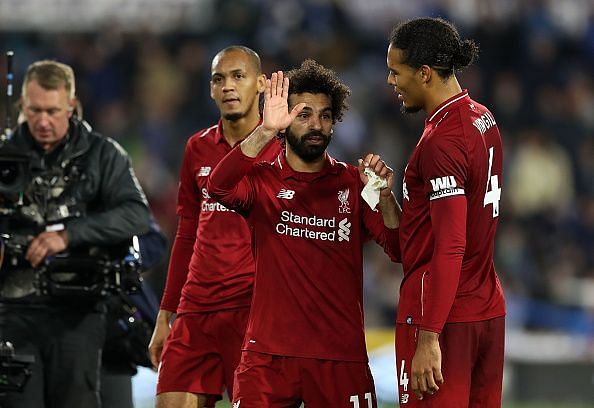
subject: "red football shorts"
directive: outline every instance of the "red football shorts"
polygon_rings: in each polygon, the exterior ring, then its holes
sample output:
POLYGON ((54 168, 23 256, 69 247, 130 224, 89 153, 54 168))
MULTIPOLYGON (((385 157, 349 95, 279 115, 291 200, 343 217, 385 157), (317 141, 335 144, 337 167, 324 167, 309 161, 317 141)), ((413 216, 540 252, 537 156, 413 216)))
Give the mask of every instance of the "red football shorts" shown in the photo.
POLYGON ((249 308, 243 308, 223 311, 204 313, 190 313, 177 316, 163 349, 158 375, 157 394, 168 392, 185 392, 209 395, 209 406, 213 406, 212 402, 221 399, 224 385, 230 394, 233 389, 233 373, 239 361, 243 339, 249 313, 249 308))
POLYGON ((364 362, 352 362, 279 356, 243 350, 240 362, 235 372, 235 386, 233 394, 233 405, 242 408, 298 408, 303 401, 308 408, 377 408, 374 383, 368 364, 364 362))
POLYGON ((400 407, 406 408, 422 407, 473 408, 501 408, 501 400, 504 356, 505 318, 500 317, 484 321, 463 323, 447 323, 439 337, 442 356, 442 371, 444 382, 434 395, 425 394, 420 402, 410 388, 411 372, 411 362, 415 352, 418 325, 396 324, 396 364, 400 407))

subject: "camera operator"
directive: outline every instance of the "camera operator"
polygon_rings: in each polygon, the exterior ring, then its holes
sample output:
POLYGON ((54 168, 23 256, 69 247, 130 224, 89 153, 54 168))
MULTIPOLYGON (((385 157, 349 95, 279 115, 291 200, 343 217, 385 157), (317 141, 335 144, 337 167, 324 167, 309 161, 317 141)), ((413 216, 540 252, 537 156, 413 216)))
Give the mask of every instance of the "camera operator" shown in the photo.
MULTIPOLYGON (((105 306, 100 296, 83 294, 63 296, 39 291, 39 269, 50 265, 56 253, 72 253, 80 249, 111 245, 149 231, 149 212, 146 200, 132 169, 127 153, 114 141, 98 134, 76 116, 75 78, 72 68, 62 63, 45 60, 36 62, 28 67, 22 86, 21 105, 24 119, 8 142, 29 156, 30 180, 18 202, 22 209, 18 222, 1 223, 3 234, 28 237, 19 265, 7 265, 6 255, 0 273, 0 338, 11 341, 18 353, 34 354, 35 359, 30 380, 22 394, 11 393, 0 399, 1 408, 81 408, 100 407, 99 392, 101 352, 105 337, 105 306)), ((67 257, 63 261, 75 275, 88 273, 89 269, 67 257)), ((10 198, 0 195, 0 203, 5 204, 10 198)))

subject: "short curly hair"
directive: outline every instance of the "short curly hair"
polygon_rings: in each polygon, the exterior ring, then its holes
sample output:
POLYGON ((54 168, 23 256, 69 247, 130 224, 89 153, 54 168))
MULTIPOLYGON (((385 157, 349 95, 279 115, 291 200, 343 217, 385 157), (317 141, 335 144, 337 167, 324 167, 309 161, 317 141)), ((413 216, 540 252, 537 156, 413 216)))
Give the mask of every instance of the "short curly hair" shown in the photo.
POLYGON ((326 68, 312 59, 306 59, 299 68, 288 71, 286 75, 289 79, 289 95, 294 94, 308 93, 317 94, 325 94, 329 96, 331 100, 331 107, 333 123, 341 121, 344 113, 348 108, 346 101, 347 97, 351 94, 349 87, 340 81, 337 75, 333 70, 326 68))
POLYGON ((461 40, 459 33, 453 24, 440 18, 427 18, 412 19, 397 25, 392 31, 390 37, 390 45, 403 51, 404 63, 414 68, 418 68, 423 65, 428 65, 437 71, 442 78, 448 78, 456 71, 471 65, 478 56, 479 48, 473 40, 461 40))

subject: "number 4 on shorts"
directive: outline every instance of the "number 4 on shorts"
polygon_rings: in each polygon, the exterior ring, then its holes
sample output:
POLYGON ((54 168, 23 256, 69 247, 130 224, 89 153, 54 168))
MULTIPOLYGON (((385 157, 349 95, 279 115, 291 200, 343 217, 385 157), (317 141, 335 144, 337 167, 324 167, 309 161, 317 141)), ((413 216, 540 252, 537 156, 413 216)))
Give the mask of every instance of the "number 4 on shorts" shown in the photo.
POLYGON ((402 386, 402 391, 407 392, 408 388, 409 379, 405 371, 405 360, 401 360, 400 374, 399 379, 399 385, 402 386))

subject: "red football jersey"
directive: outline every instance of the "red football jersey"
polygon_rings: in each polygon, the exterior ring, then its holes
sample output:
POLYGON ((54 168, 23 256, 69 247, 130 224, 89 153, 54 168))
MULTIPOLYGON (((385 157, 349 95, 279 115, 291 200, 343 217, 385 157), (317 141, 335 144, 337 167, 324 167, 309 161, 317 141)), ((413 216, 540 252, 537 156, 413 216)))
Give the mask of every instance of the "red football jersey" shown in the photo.
POLYGON ((209 183, 209 191, 226 205, 244 214, 252 230, 256 275, 251 311, 244 343, 244 350, 287 356, 349 361, 367 361, 362 308, 362 244, 372 237, 390 254, 397 250, 397 230, 386 229, 380 212, 374 211, 359 196, 363 186, 357 168, 337 161, 327 156, 324 170, 314 173, 295 172, 287 163, 283 154, 279 154, 274 162, 257 164, 237 148, 221 161, 212 174, 209 183))
MULTIPOLYGON (((251 250, 250 231, 243 217, 212 199, 207 192, 206 186, 209 175, 221 159, 232 149, 222 134, 222 125, 219 120, 219 124, 203 130, 191 136, 186 145, 181 172, 177 203, 177 213, 180 218, 178 229, 172 251, 165 290, 160 308, 178 313, 211 311, 250 306, 255 267, 251 250)), ((272 141, 259 155, 258 160, 272 161, 280 152, 280 142, 272 141)))
POLYGON ((403 187, 403 210, 399 233, 404 276, 400 291, 400 302, 398 308, 398 323, 418 324, 424 329, 440 333, 445 323, 479 321, 505 315, 505 306, 502 289, 493 264, 494 241, 498 221, 502 182, 502 142, 494 117, 485 107, 470 99, 465 91, 442 103, 426 120, 423 134, 411 156, 404 174, 403 187))

